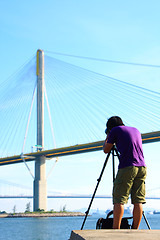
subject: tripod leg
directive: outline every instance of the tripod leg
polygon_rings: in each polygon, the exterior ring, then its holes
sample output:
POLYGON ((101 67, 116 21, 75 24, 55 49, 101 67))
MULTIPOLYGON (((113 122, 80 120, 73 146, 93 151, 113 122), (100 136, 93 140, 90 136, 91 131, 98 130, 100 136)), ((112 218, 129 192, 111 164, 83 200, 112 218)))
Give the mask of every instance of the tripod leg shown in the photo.
POLYGON ((151 228, 146 217, 144 213, 144 210, 143 212, 143 216, 149 230, 150 228, 151 230, 151 228))
POLYGON ((84 213, 86 213, 84 220, 82 224, 81 231, 83 229, 84 225, 90 210, 91 206, 97 190, 102 177, 104 171, 109 158, 111 152, 109 153, 108 153, 102 169, 99 179, 97 179, 97 183, 96 187, 92 196, 92 198, 89 205, 88 210, 84 213))
POLYGON ((113 173, 113 184, 115 180, 115 163, 114 156, 115 158, 114 151, 114 146, 111 151, 112 151, 112 159, 113 173))

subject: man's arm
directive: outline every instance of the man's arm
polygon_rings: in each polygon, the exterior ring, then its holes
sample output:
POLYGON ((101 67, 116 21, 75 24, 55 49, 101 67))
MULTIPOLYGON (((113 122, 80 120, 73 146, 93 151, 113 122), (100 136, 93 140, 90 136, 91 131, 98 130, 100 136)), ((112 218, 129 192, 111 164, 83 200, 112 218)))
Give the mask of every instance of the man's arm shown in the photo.
POLYGON ((104 153, 109 153, 111 150, 113 146, 113 144, 111 143, 107 143, 108 138, 108 134, 107 137, 105 141, 104 140, 103 149, 104 153))

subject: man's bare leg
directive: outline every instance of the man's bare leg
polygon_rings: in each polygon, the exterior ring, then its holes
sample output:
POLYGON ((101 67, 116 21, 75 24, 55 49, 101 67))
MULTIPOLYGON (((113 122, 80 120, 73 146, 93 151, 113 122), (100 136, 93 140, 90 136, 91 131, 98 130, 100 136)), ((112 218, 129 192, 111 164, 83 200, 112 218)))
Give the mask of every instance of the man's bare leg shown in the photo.
POLYGON ((113 225, 113 229, 120 229, 121 221, 123 216, 124 210, 124 205, 119 203, 115 203, 117 204, 114 204, 114 210, 113 215, 114 213, 113 225))
POLYGON ((141 221, 143 212, 143 208, 142 203, 136 203, 134 204, 133 213, 133 223, 132 228, 134 229, 138 229, 141 221))

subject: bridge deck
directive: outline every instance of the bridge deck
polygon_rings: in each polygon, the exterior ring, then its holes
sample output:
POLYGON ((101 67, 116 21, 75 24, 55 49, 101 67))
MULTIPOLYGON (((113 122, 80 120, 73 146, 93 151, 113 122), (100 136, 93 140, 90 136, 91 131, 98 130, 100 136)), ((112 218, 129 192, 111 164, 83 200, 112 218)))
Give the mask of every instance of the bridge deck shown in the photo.
MULTIPOLYGON (((59 157, 63 156, 76 154, 85 153, 89 152, 102 150, 102 148, 104 141, 99 141, 91 143, 76 145, 68 147, 59 148, 50 150, 42 151, 31 153, 25 154, 25 161, 33 161, 37 158, 36 157, 44 155, 47 158, 52 158, 59 157)), ((156 131, 158 132, 153 132, 142 134, 142 140, 143 144, 145 143, 149 143, 156 142, 160 141, 160 131, 156 131)), ((4 165, 18 163, 24 162, 20 154, 15 156, 8 157, 2 158, 0 158, 0 165, 4 165)))

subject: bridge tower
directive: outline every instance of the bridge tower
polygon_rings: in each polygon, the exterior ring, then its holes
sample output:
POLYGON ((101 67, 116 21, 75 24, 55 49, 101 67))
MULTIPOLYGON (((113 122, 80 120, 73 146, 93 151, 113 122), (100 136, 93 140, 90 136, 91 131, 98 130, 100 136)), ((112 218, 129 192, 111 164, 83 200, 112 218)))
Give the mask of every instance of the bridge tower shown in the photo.
MULTIPOLYGON (((44 52, 41 50, 37 50, 37 151, 39 151, 43 150, 44 146, 44 52)), ((33 189, 34 189, 33 196, 34 194, 33 203, 33 210, 35 211, 39 209, 44 209, 46 212, 47 208, 47 191, 46 170, 46 165, 45 160, 46 162, 45 156, 38 156, 35 161, 35 177, 33 189)))

